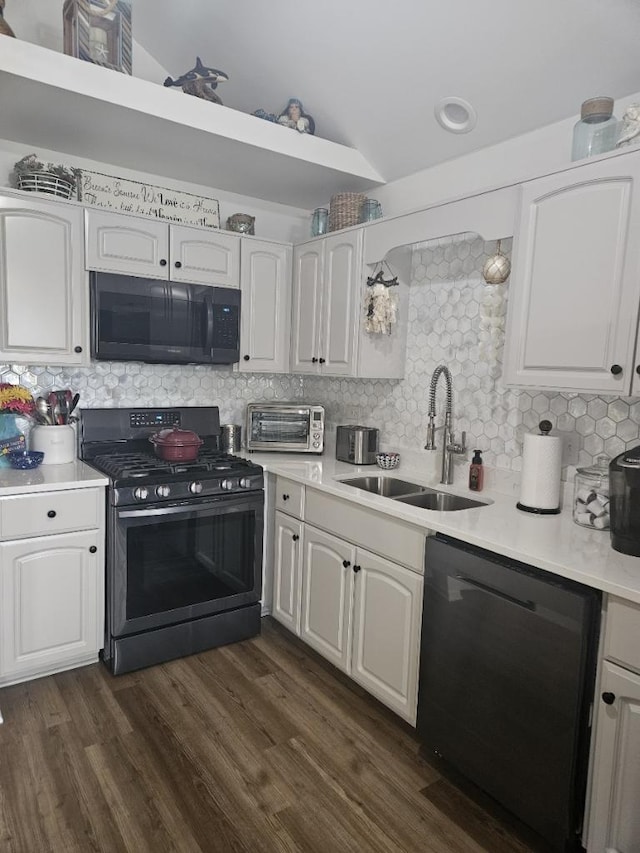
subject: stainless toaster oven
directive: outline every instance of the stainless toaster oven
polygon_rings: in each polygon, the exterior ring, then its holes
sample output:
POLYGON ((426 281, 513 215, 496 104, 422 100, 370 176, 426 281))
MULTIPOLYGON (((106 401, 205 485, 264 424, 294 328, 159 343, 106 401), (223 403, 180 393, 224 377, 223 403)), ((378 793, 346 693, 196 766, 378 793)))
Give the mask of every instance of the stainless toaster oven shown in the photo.
POLYGON ((325 415, 323 406, 291 403, 282 403, 262 404, 258 403, 247 405, 246 446, 247 451, 282 451, 320 454, 324 449, 324 433, 325 415))

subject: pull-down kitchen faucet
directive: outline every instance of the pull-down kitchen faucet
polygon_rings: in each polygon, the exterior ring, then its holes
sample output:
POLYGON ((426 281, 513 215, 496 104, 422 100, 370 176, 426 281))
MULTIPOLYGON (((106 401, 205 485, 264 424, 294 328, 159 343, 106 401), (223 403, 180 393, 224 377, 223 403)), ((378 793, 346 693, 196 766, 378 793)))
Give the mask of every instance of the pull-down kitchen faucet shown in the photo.
POLYGON ((466 433, 462 431, 462 443, 457 445, 454 441, 454 434, 452 430, 452 379, 449 369, 444 365, 439 365, 433 372, 430 383, 428 421, 425 450, 436 450, 435 435, 437 429, 443 428, 443 449, 441 483, 450 485, 453 481, 453 454, 462 454, 466 452, 466 433), (444 423, 442 427, 435 428, 436 411, 435 406, 437 385, 441 374, 446 380, 446 406, 444 423))

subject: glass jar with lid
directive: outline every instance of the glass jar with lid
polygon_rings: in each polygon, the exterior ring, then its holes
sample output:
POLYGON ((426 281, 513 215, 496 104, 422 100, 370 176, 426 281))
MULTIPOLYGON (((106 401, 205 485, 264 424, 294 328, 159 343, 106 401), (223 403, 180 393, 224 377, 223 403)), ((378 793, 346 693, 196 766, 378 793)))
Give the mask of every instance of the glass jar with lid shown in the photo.
POLYGON ((610 527, 609 506, 609 459, 605 454, 597 457, 595 464, 591 466, 577 469, 574 488, 573 519, 576 524, 594 529, 606 530, 610 527))
POLYGON ((614 100, 609 97, 596 97, 585 101, 581 107, 581 117, 574 127, 573 134, 572 157, 573 161, 592 156, 602 154, 615 148, 618 134, 618 123, 613 113, 614 100))

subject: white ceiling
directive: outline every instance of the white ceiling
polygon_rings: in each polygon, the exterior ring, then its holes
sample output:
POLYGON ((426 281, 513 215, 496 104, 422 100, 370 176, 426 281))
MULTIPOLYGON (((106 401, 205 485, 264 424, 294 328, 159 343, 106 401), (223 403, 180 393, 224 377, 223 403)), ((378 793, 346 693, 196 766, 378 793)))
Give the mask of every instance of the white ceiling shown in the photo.
POLYGON ((134 38, 174 77, 193 67, 197 54, 205 64, 227 72, 230 80, 217 86, 224 105, 249 113, 260 107, 270 112, 281 112, 290 97, 298 97, 316 121, 316 135, 357 148, 387 182, 576 114, 585 98, 603 94, 618 98, 640 91, 640 2, 632 0, 355 0, 133 0, 134 38), (468 100, 479 114, 476 129, 467 134, 451 134, 440 128, 434 117, 434 105, 444 97, 454 95, 468 100))

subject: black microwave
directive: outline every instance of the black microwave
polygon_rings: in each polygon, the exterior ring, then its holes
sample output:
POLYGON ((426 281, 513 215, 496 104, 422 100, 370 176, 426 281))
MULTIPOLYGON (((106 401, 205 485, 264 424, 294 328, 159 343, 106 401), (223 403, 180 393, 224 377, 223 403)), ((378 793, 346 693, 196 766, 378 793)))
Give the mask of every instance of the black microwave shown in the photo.
POLYGON ((108 273, 91 272, 91 357, 100 360, 135 361, 170 364, 175 363, 229 364, 239 362, 240 304, 240 291, 235 289, 135 277, 108 273))

